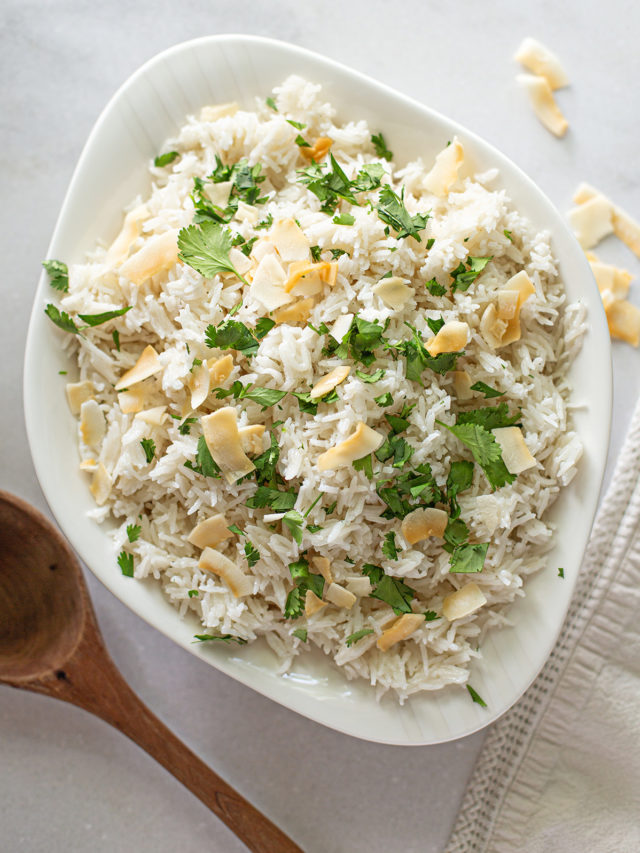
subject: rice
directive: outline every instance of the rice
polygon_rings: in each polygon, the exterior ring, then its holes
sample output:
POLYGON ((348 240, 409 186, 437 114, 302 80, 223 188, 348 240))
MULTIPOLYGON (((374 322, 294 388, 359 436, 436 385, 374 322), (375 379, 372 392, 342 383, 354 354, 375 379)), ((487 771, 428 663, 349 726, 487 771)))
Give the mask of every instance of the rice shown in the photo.
MULTIPOLYGON (((431 165, 418 160, 399 169, 377 156, 365 121, 339 122, 317 85, 292 76, 273 92, 277 111, 259 101, 253 110, 208 110, 190 119, 166 148, 180 154, 169 166, 150 166, 152 185, 141 230, 128 251, 132 257, 152 236, 188 226, 192 222, 194 178, 205 179, 220 162, 261 164, 263 205, 240 205, 228 227, 245 242, 257 237, 252 254, 269 235, 264 222, 293 218, 324 260, 337 256, 338 280, 315 298, 308 323, 274 325, 252 359, 234 353, 234 369, 221 386, 228 390, 234 381, 288 392, 278 405, 263 410, 258 403, 210 394, 196 412, 189 411, 189 385, 195 364, 227 352, 206 347, 205 328, 220 324, 235 306, 233 318, 251 329, 268 313, 236 275, 220 274, 207 278, 182 262, 136 286, 110 262, 108 247, 98 246, 85 263, 70 266, 68 292, 60 298, 63 311, 91 314, 132 306, 124 316, 69 339, 67 346, 78 362, 80 380, 90 380, 106 424, 105 434, 93 448, 79 440, 80 455, 88 471, 103 465, 111 488, 104 503, 90 513, 99 522, 115 518, 114 544, 133 557, 136 581, 154 578, 181 614, 195 613, 205 634, 251 642, 262 636, 279 657, 283 673, 312 646, 318 646, 350 678, 366 679, 380 696, 390 690, 400 701, 417 692, 464 684, 488 630, 508 623, 508 606, 522 594, 526 576, 544 568, 554 532, 544 515, 574 475, 582 449, 568 410, 567 371, 585 332, 585 311, 581 305, 567 305, 547 233, 535 233, 501 190, 492 189, 496 171, 459 179, 443 199, 424 191, 423 180, 431 165), (454 425, 457 411, 499 403, 520 411, 523 436, 537 464, 494 492, 476 463, 471 487, 457 497, 472 542, 490 542, 483 569, 472 576, 450 572, 450 556, 437 537, 408 546, 400 532, 400 519, 381 517, 386 507, 376 493, 376 481, 428 463, 439 487, 445 485, 452 461, 472 458, 468 450, 438 422, 454 425), (457 402, 452 373, 423 372, 424 387, 406 377, 406 360, 379 349, 373 365, 355 364, 337 389, 338 401, 319 404, 317 414, 303 412, 293 393, 307 392, 319 378, 346 361, 324 351, 330 336, 317 332, 347 314, 388 325, 384 337, 393 342, 409 337, 408 321, 429 341, 428 319, 467 322, 471 336, 455 368, 504 393, 496 402, 476 393, 468 403, 457 402), (299 545, 277 511, 246 506, 257 489, 253 476, 232 484, 194 472, 203 414, 234 404, 240 425, 265 424, 265 449, 273 432, 279 448, 278 473, 296 494, 295 509, 306 516, 299 545), (431 212, 420 239, 397 239, 374 210, 378 191, 368 194, 374 205, 341 203, 337 211, 353 216, 353 225, 337 224, 321 208, 321 201, 297 179, 296 171, 308 165, 295 141, 300 132, 307 141, 329 136, 333 155, 351 180, 366 163, 382 163, 386 182, 403 197, 409 214, 431 212), (413 589, 412 612, 436 614, 405 640, 383 653, 376 641, 396 617, 388 603, 359 593, 351 610, 329 604, 311 616, 286 619, 282 613, 294 583, 288 565, 316 554, 328 557, 336 584, 362 591, 363 564, 378 566, 413 589), (399 414, 404 406, 412 406, 403 436, 414 452, 403 470, 373 458, 374 480, 352 466, 319 472, 316 459, 364 423, 386 436, 390 429, 384 414, 399 414), (524 269, 536 290, 521 308, 522 338, 496 351, 480 334, 480 319, 501 286, 524 269), (236 598, 223 579, 198 567, 201 551, 187 541, 195 525, 216 512, 243 531, 215 546, 251 579, 252 594, 236 598), (145 381, 145 409, 165 405, 172 416, 155 426, 121 410, 114 385, 149 343, 158 351, 163 372, 145 381), (444 597, 473 580, 480 587, 487 604, 466 617, 450 622, 441 616, 444 597), (399 311, 388 307, 371 290, 388 273, 410 282, 412 295, 399 311), (493 258, 467 290, 450 295, 451 272, 469 257, 493 258), (386 533, 396 532, 397 560, 381 552, 386 533), (385 374, 375 383, 365 383, 355 369, 371 373, 379 367, 385 374), (424 285, 433 278, 447 289, 444 296, 433 296, 424 285), (249 568, 245 551, 247 541, 259 552, 259 560, 249 568), (156 452, 148 463, 141 440, 153 439, 156 452), (130 543, 126 526, 139 525, 140 536, 130 543), (371 631, 347 646, 347 638, 363 629, 371 631), (389 392, 394 404, 384 407, 375 402, 389 392), (179 427, 189 415, 195 419, 188 430, 179 427), (119 331, 119 350, 111 334, 119 331)), ((235 249, 233 260, 250 278, 256 264, 235 249)))

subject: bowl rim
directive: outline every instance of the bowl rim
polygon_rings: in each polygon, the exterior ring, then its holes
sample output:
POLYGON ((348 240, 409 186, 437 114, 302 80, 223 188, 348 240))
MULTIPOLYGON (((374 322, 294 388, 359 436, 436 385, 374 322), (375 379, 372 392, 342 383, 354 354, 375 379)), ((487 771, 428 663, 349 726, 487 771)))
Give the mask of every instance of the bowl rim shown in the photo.
MULTIPOLYGON (((591 413, 598 423, 599 439, 604 446, 595 456, 594 493, 587 496, 587 506, 583 510, 585 537, 576 566, 581 563, 595 513, 604 475, 610 433, 612 402, 612 373, 610 340, 599 295, 586 258, 556 208, 534 181, 497 148, 472 131, 425 105, 362 72, 310 50, 282 41, 261 36, 230 33, 200 37, 175 44, 148 59, 120 85, 104 107, 89 134, 75 167, 45 257, 57 257, 56 248, 84 167, 92 148, 122 97, 153 71, 179 55, 203 48, 214 49, 225 47, 235 49, 256 45, 323 66, 340 76, 347 76, 354 84, 376 90, 405 108, 421 113, 424 119, 460 134, 477 149, 488 154, 507 170, 506 183, 510 183, 515 176, 526 192, 536 197, 550 219, 549 227, 555 236, 558 228, 573 239, 575 257, 582 256, 585 275, 590 283, 589 310, 590 325, 585 341, 594 335, 601 350, 600 360, 605 362, 600 378, 606 385, 598 387, 598 407, 591 413)), ((477 714, 472 723, 446 736, 425 740, 424 736, 388 737, 381 731, 377 737, 360 733, 351 726, 321 719, 252 682, 251 674, 225 664, 238 659, 229 654, 222 657, 218 652, 188 643, 178 637, 170 624, 160 624, 134 601, 126 599, 111 580, 96 567, 95 555, 85 547, 73 528, 68 525, 58 482, 52 482, 39 442, 37 397, 33 381, 38 344, 38 328, 42 323, 42 298, 47 289, 43 271, 35 294, 26 341, 23 386, 24 411, 29 444, 36 474, 48 504, 57 522, 85 563, 109 590, 138 615, 184 648, 247 686, 306 717, 343 733, 369 741, 397 745, 432 745, 466 737, 493 723, 517 702, 542 670, 561 632, 577 579, 577 571, 567 580, 568 594, 563 616, 546 639, 544 654, 523 687, 519 687, 508 703, 488 715, 477 714)), ((405 706, 396 705, 398 713, 409 713, 410 698, 405 706)), ((376 702, 373 688, 369 687, 371 701, 376 702)), ((167 606, 177 614, 177 609, 166 600, 167 606)), ((100 537, 104 532, 93 522, 100 537)), ((562 492, 575 487, 572 482, 562 492)))

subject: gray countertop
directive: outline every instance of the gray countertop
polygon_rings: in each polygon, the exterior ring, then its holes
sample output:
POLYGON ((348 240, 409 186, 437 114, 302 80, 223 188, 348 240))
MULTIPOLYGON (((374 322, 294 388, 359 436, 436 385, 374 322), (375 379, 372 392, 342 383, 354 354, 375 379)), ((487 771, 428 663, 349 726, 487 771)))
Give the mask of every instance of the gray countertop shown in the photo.
MULTIPOLYGON (((298 0, 274 0, 270 3, 145 0, 90 3, 83 0, 3 0, 0 11, 1 142, 2 352, 0 427, 1 485, 47 511, 30 459, 22 417, 22 354, 35 285, 69 178, 93 122, 112 93, 143 61, 172 44, 207 33, 245 32, 271 36, 315 49, 387 83, 458 120, 503 150, 540 185, 562 211, 570 207, 571 192, 580 180, 590 180, 639 218, 637 153, 640 125, 638 103, 640 7, 625 0, 552 2, 546 0, 428 3, 423 0, 302 3, 298 0), (561 54, 573 85, 557 95, 572 128, 561 142, 540 127, 513 76, 519 70, 510 57, 524 35, 534 35, 561 54)), ((433 853, 442 849, 483 737, 482 732, 455 743, 426 748, 399 748, 360 742, 303 719, 211 669, 145 624, 88 574, 88 582, 105 638, 118 666, 145 702, 210 765, 287 831, 309 853, 359 853, 364 850, 433 853)), ((0 687, 0 849, 14 853, 133 850, 143 853, 219 851, 229 853, 245 849, 200 803, 136 747, 100 721, 69 705, 0 687)), ((615 344, 612 455, 619 449, 640 385, 640 354, 624 344, 615 344)), ((612 239, 602 246, 601 255, 640 275, 640 262, 612 239)), ((630 298, 640 305, 640 287, 635 284, 630 298)))

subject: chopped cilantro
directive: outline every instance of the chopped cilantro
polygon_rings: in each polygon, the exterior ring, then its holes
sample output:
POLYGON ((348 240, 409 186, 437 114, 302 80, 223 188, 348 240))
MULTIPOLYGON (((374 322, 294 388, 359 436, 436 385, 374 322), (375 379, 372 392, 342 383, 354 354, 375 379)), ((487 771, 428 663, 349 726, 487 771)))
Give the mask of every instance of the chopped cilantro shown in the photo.
POLYGON ((261 555, 259 551, 251 542, 247 540, 244 545, 244 551, 247 558, 248 564, 250 568, 254 566, 259 560, 261 555))
POLYGON ((385 159, 387 161, 391 161, 393 158, 393 154, 387 147, 383 134, 379 133, 380 134, 372 134, 371 139, 378 157, 385 159))
POLYGON ((371 322, 356 316, 352 321, 351 326, 338 344, 332 337, 330 345, 326 348, 327 353, 342 359, 350 358, 356 361, 360 361, 363 365, 368 366, 375 361, 375 354, 374 350, 385 342, 383 334, 386 328, 377 322, 371 322))
POLYGON ((228 530, 240 536, 245 536, 245 534, 237 525, 233 524, 227 527, 228 530))
POLYGON ((384 171, 380 164, 368 164, 363 167, 353 181, 349 180, 331 152, 326 169, 320 164, 312 162, 310 166, 298 171, 298 178, 322 203, 321 208, 324 213, 333 213, 338 205, 339 200, 343 199, 355 205, 360 204, 353 193, 372 190, 378 187, 384 171))
POLYGON ((292 635, 300 639, 303 643, 307 642, 308 633, 307 629, 297 629, 292 632, 292 635))
POLYGON ((422 373, 426 367, 442 375, 451 370, 455 369, 457 358, 461 356, 464 352, 441 353, 434 357, 430 355, 425 346, 421 336, 417 329, 407 322, 404 323, 412 330, 412 339, 395 342, 387 342, 384 348, 402 354, 406 360, 406 377, 411 380, 422 384, 422 373))
POLYGON ((270 228, 273 222, 273 217, 270 212, 265 219, 261 221, 255 226, 256 230, 265 230, 270 228))
POLYGON ((469 693, 473 701, 481 706, 481 707, 486 708, 487 704, 474 689, 468 683, 466 686, 469 693))
POLYGON ((322 526, 318 525, 307 525, 307 531, 312 534, 319 532, 319 531, 324 529, 322 526))
POLYGON ((154 167, 163 167, 171 163, 179 156, 179 152, 173 150, 157 156, 154 160, 154 167))
POLYGON ((340 225, 353 225, 355 222, 355 217, 348 213, 343 213, 333 217, 333 223, 340 225))
POLYGON ((330 403, 340 399, 335 388, 323 396, 312 398, 310 392, 292 392, 292 394, 298 401, 300 412, 314 415, 317 414, 318 406, 319 402, 330 403))
POLYGON ((482 571, 486 557, 489 543, 478 543, 470 544, 466 543, 455 547, 450 557, 450 573, 476 573, 482 571))
POLYGON ((208 634, 196 634, 194 637, 194 641, 200 642, 221 641, 226 643, 235 642, 241 645, 247 643, 247 640, 230 634, 222 634, 218 635, 208 634))
POLYGON ((449 426, 437 420, 438 425, 443 426, 459 439, 472 453, 476 462, 481 466, 491 486, 495 490, 515 480, 515 475, 509 473, 502 458, 501 449, 493 434, 487 429, 475 423, 465 423, 449 426))
POLYGON ((219 389, 216 395, 220 399, 233 395, 234 399, 249 399, 263 406, 263 410, 278 403, 285 396, 287 392, 278 390, 252 386, 251 384, 245 386, 237 379, 232 385, 230 389, 219 389))
MULTIPOLYGON (((252 357, 257 353, 259 346, 258 325, 254 333, 241 322, 228 317, 217 326, 208 325, 205 334, 205 342, 209 348, 236 349, 248 358, 252 357)), ((274 322, 266 318, 262 318, 270 323, 269 328, 273 328, 274 322)), ((264 323, 260 328, 261 333, 265 328, 264 323)))
POLYGON ((385 374, 385 369, 377 369, 371 374, 366 373, 358 369, 355 370, 356 376, 366 383, 370 384, 378 382, 385 374))
POLYGON ((426 621, 428 622, 436 620, 440 618, 436 612, 429 610, 425 612, 424 616, 426 621))
POLYGON ((404 204, 404 187, 400 197, 388 186, 384 186, 380 192, 377 208, 379 218, 395 230, 397 239, 412 236, 420 243, 421 239, 418 232, 425 228, 430 214, 409 214, 404 204))
POLYGON ((149 464, 153 459, 155 455, 156 450, 155 443, 153 439, 145 438, 140 441, 141 445, 145 454, 146 460, 149 464))
POLYGON ((132 543, 138 540, 141 533, 141 525, 129 524, 126 528, 127 537, 129 542, 132 543))
POLYGON ((196 458, 195 464, 189 461, 185 462, 185 466, 196 473, 203 475, 201 476, 216 478, 220 476, 220 470, 212 457, 203 435, 201 435, 198 440, 196 458))
POLYGON ((492 259, 492 256, 486 257, 476 257, 468 256, 466 263, 461 262, 457 268, 450 273, 452 278, 451 287, 452 293, 458 290, 462 292, 466 291, 469 287, 476 279, 492 259))
POLYGON ((564 568, 560 567, 561 568, 558 568, 557 576, 564 579, 565 577, 564 568))
POLYGON ((120 351, 120 338, 119 331, 115 328, 112 332, 112 339, 115 347, 118 352, 120 351))
POLYGON ((378 406, 383 407, 392 406, 394 401, 393 397, 390 392, 386 392, 386 393, 374 398, 374 400, 378 406))
POLYGON ((521 413, 519 409, 513 416, 509 414, 507 402, 503 402, 495 406, 489 406, 464 412, 460 412, 457 417, 457 424, 476 424, 481 426, 488 430, 503 427, 512 426, 520 421, 521 413))
POLYGON ((369 455, 353 461, 352 465, 355 471, 363 471, 365 475, 369 480, 373 480, 373 459, 371 454, 367 454, 369 455))
POLYGON ((368 575, 375 586, 374 590, 370 593, 370 597, 380 600, 390 605, 398 616, 404 613, 412 613, 411 602, 415 596, 415 591, 410 587, 400 578, 392 577, 384 573, 380 577, 377 572, 371 573, 367 571, 368 563, 363 568, 363 572, 368 575))
POLYGON ((87 327, 94 327, 102 324, 110 320, 123 315, 129 311, 132 306, 129 306, 122 309, 94 314, 78 314, 78 317, 87 324, 87 327))
POLYGON ((513 242, 512 233, 512 232, 506 229, 504 229, 503 232, 505 237, 511 242, 513 242))
POLYGON ((282 523, 288 528, 291 533, 293 539, 300 545, 302 541, 302 527, 304 522, 301 514, 297 511, 292 509, 285 513, 282 519, 282 523))
POLYGON ((254 334, 258 341, 262 340, 271 329, 276 325, 275 321, 267 317, 262 317, 257 320, 255 329, 254 334))
POLYGON ((287 122, 297 130, 301 130, 306 128, 306 124, 290 119, 286 119, 287 122))
POLYGON ((189 435, 190 433, 191 425, 197 422, 197 417, 187 417, 182 423, 178 425, 178 430, 179 434, 184 435, 189 435))
POLYGON ((63 262, 53 259, 42 262, 42 265, 46 271, 49 277, 49 282, 50 286, 59 291, 64 292, 68 292, 68 266, 63 262))
POLYGON ((493 398, 503 396, 504 392, 501 392, 495 389, 483 382, 479 381, 471 385, 471 390, 479 392, 483 394, 485 399, 493 398))
POLYGON ((398 556, 398 552, 395 539, 396 535, 394 531, 390 531, 385 535, 382 550, 383 555, 392 560, 397 560, 398 556))
POLYGON ((267 106, 271 108, 273 111, 278 112, 278 109, 276 105, 275 100, 271 97, 267 97, 265 103, 266 101, 267 106))
POLYGON ((228 230, 224 229, 219 223, 211 221, 204 221, 199 225, 190 225, 182 229, 178 235, 179 259, 186 263, 206 278, 211 278, 217 274, 227 272, 232 273, 246 285, 248 284, 245 278, 239 274, 229 259, 229 253, 232 246, 232 238, 228 230))
POLYGON ((123 549, 117 557, 117 563, 120 568, 123 575, 127 577, 133 577, 134 573, 134 555, 126 553, 123 549))
POLYGON ((277 484, 277 474, 276 467, 279 457, 280 452, 276 435, 272 431, 270 447, 253 460, 256 471, 256 481, 261 485, 267 485, 273 489, 277 484))
POLYGON ((381 515, 385 518, 403 518, 417 506, 431 506, 440 501, 442 497, 441 492, 436 483, 429 465, 425 463, 418 465, 413 469, 399 475, 393 480, 386 479, 378 480, 376 484, 376 490, 378 495, 388 507, 381 515), (417 505, 411 501, 420 501, 417 505))
POLYGON ((310 573, 308 561, 302 557, 288 565, 295 586, 289 593, 286 600, 284 611, 284 618, 290 619, 299 617, 303 613, 306 590, 311 590, 316 596, 321 597, 324 589, 324 579, 321 575, 310 573))
POLYGON ((363 628, 353 633, 346 638, 346 646, 350 647, 361 639, 365 636, 373 634, 374 630, 370 628, 363 628))
POLYGON ((191 598, 199 597, 199 590, 197 589, 190 589, 188 592, 188 597, 191 598))
POLYGON ((384 173, 384 169, 381 164, 375 163, 370 163, 364 165, 358 173, 352 184, 353 189, 358 192, 364 192, 379 188, 384 173))
POLYGON ((278 489, 265 486, 259 486, 253 496, 247 500, 246 505, 251 508, 258 508, 269 507, 275 512, 286 512, 292 509, 295 503, 297 495, 294 491, 283 491, 278 489))
POLYGON ((425 286, 430 294, 434 296, 442 296, 446 294, 446 288, 442 285, 438 283, 437 279, 433 278, 431 280, 427 281, 425 286))
POLYGON ((320 493, 305 512, 304 514, 304 518, 307 518, 313 509, 318 503, 322 498, 323 493, 320 493))
POLYGON ((469 461, 460 460, 452 462, 446 483, 446 496, 450 506, 450 517, 455 520, 460 514, 460 509, 456 499, 459 493, 468 489, 472 485, 473 477, 474 464, 469 461))
POLYGON ((310 246, 310 250, 313 262, 319 263, 322 250, 320 245, 310 246))
POLYGON ((332 249, 330 250, 332 257, 333 260, 336 260, 343 255, 347 254, 346 250, 340 249, 332 249))
POLYGON ((305 140, 302 136, 301 134, 298 134, 295 139, 295 143, 300 147, 305 147, 309 148, 311 147, 310 143, 305 140))
POLYGON ((325 511, 326 515, 331 515, 335 510, 337 505, 337 501, 332 502, 329 506, 325 508, 325 511))
POLYGON ((67 371, 63 370, 61 370, 57 372, 59 373, 57 374, 62 375, 67 375, 67 371))

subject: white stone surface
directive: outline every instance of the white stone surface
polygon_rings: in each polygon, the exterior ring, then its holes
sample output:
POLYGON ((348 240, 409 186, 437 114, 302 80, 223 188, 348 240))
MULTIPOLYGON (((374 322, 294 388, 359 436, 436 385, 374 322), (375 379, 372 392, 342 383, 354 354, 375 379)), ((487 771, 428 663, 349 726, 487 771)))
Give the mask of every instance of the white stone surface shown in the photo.
MULTIPOLYGON (((284 39, 325 53, 381 80, 455 118, 502 149, 536 181, 562 211, 571 207, 571 192, 580 180, 591 181, 640 218, 637 153, 640 119, 634 83, 640 76, 637 36, 640 29, 640 7, 625 0, 569 0, 561 5, 545 0, 427 3, 422 0, 396 2, 272 0, 268 3, 147 0, 92 3, 81 0, 2 0, 0 7, 0 159, 2 294, 0 445, 0 485, 46 510, 30 461, 21 409, 22 353, 33 292, 66 186, 91 124, 115 89, 139 64, 171 44, 206 33, 249 32, 284 39), (533 35, 560 53, 573 85, 557 95, 572 127, 561 142, 541 128, 513 77, 518 69, 510 57, 524 35, 533 35)), ((450 745, 413 749, 368 744, 331 732, 276 705, 219 674, 151 629, 87 576, 101 627, 113 656, 143 700, 208 763, 289 833, 307 853, 437 853, 445 844, 467 778, 483 739, 482 733, 450 745)), ((245 849, 197 800, 121 735, 76 708, 0 686, 0 849, 17 853, 111 853, 118 850, 236 853, 245 849)), ((640 354, 624 344, 614 344, 614 407, 611 453, 619 449, 640 385, 640 354)), ((640 262, 612 238, 601 246, 601 256, 640 274, 640 262)), ((631 299, 640 305, 640 285, 634 284, 631 299)))

